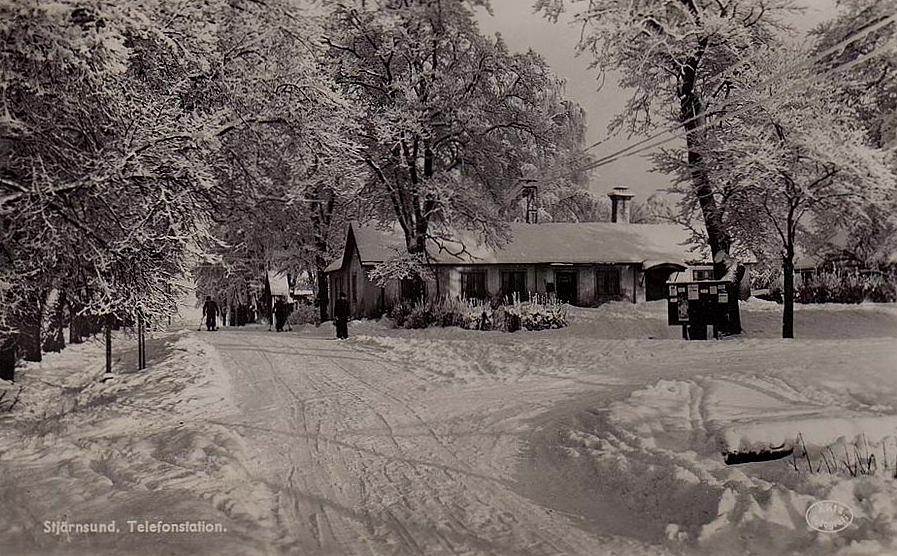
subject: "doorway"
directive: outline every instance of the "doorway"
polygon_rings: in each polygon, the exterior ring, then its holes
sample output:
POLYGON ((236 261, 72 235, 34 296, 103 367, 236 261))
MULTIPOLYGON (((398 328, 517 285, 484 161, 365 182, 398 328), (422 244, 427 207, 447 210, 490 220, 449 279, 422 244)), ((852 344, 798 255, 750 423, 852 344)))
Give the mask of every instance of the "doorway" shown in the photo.
POLYGON ((557 271, 555 276, 557 297, 559 301, 573 305, 577 303, 577 294, 578 290, 577 275, 577 271, 557 271))
POLYGON ((645 271, 645 281, 646 301, 665 300, 667 296, 667 290, 666 283, 671 277, 674 272, 680 272, 685 270, 684 266, 673 264, 659 264, 650 268, 645 271))

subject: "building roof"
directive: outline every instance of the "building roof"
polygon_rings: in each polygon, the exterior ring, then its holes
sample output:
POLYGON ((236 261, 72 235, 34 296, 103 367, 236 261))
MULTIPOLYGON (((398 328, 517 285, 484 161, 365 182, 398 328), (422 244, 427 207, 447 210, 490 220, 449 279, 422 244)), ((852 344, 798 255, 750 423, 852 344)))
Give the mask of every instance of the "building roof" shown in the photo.
MULTIPOLYGON (((681 265, 687 262, 708 258, 702 252, 694 252, 688 241, 691 234, 680 226, 669 224, 575 223, 545 223, 537 224, 511 223, 511 241, 500 248, 494 249, 476 241, 474 237, 460 234, 458 243, 449 245, 451 251, 457 252, 462 243, 468 253, 460 258, 438 249, 434 243, 429 250, 436 264, 593 264, 597 263, 640 264, 647 268, 663 264, 681 265)), ((384 230, 352 222, 351 229, 355 239, 362 265, 381 263, 405 251, 405 241, 400 229, 384 230)), ((325 270, 329 272, 343 268, 342 255, 325 270)))

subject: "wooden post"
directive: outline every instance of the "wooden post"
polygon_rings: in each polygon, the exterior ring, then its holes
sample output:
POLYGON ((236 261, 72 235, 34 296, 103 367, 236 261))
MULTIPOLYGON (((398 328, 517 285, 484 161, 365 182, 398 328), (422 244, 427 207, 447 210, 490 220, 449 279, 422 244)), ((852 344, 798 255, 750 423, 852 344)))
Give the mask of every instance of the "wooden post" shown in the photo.
POLYGON ((106 314, 105 331, 106 364, 106 374, 112 374, 112 328, 113 314, 106 314))
MULTIPOLYGON (((167 293, 170 297, 172 293, 172 289, 170 281, 166 286, 167 293)), ((167 318, 168 327, 171 327, 171 315, 170 312, 167 318)))

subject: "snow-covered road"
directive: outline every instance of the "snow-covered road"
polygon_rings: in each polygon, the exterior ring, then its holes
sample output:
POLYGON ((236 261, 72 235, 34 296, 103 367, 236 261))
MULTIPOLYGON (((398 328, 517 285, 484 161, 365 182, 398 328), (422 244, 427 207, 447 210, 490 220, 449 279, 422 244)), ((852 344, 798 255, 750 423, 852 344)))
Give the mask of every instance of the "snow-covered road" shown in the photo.
POLYGON ((543 380, 472 385, 440 385, 349 342, 250 330, 221 332, 203 337, 215 346, 232 378, 239 414, 216 422, 236 430, 247 440, 257 477, 277 494, 274 547, 306 554, 571 554, 643 552, 628 541, 596 538, 571 525, 570 520, 523 497, 514 476, 521 436, 531 430, 533 418, 561 400, 580 392, 583 384, 547 377, 543 380))
POLYGON ((20 382, 29 394, 15 413, 0 416, 0 549, 1 555, 164 554, 451 555, 733 554, 810 552, 826 555, 897 551, 896 503, 897 405, 897 308, 891 306, 811 307, 798 310, 799 340, 776 339, 778 312, 762 303, 746 304, 746 335, 720 341, 684 343, 666 323, 663 305, 615 305, 575 311, 569 328, 531 333, 476 332, 458 329, 395 330, 385 322, 352 322, 349 341, 331 340, 331 326, 307 326, 279 335, 259 325, 210 333, 186 329, 165 333, 146 371, 134 370, 124 336, 115 380, 101 384, 103 346, 98 342, 71 347, 21 371, 20 382), (774 446, 801 435, 801 458, 737 466, 724 465, 721 448, 774 446), (803 519, 807 507, 822 499, 835 499, 854 510, 854 525, 835 536, 814 532, 803 519), (186 521, 213 523, 226 530, 199 534, 134 533, 130 523, 186 521), (117 523, 116 534, 59 534, 45 530, 47 521, 117 523))

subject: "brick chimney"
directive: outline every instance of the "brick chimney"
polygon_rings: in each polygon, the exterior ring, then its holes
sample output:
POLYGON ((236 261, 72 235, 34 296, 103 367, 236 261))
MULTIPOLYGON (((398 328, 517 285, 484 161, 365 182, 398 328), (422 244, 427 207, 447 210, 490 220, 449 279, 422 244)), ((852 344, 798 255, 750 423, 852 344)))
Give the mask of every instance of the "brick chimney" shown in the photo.
POLYGON ((609 195, 612 204, 611 211, 611 218, 613 223, 630 223, 630 202, 635 194, 629 192, 628 188, 624 187, 615 187, 609 195))

